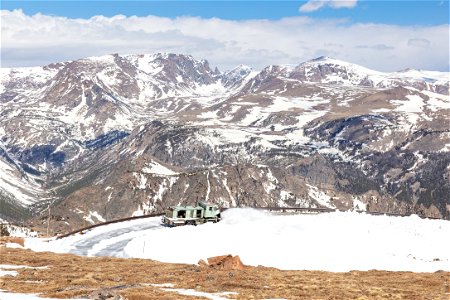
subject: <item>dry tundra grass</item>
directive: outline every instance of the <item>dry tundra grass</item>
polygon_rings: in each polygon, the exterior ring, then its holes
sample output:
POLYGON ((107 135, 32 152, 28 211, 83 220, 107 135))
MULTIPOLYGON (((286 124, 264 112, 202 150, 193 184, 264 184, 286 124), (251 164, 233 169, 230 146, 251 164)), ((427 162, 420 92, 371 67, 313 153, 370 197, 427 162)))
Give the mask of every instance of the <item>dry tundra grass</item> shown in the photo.
POLYGON ((336 273, 316 271, 285 271, 264 267, 247 267, 243 270, 222 270, 194 265, 161 263, 156 261, 139 259, 124 259, 105 257, 83 257, 67 254, 39 253, 24 249, 8 248, 0 245, 1 264, 24 265, 35 267, 48 267, 43 269, 17 269, 18 276, 0 276, 0 289, 14 292, 29 293, 38 293, 45 297, 71 298, 82 297, 88 298, 100 292, 122 295, 125 299, 206 299, 199 297, 192 297, 178 294, 150 284, 174 284, 174 288, 191 289, 210 293, 223 292, 237 292, 227 296, 231 299, 271 299, 275 298, 296 299, 435 299, 450 300, 449 287, 450 273, 441 271, 433 273, 393 272, 379 271, 336 273))

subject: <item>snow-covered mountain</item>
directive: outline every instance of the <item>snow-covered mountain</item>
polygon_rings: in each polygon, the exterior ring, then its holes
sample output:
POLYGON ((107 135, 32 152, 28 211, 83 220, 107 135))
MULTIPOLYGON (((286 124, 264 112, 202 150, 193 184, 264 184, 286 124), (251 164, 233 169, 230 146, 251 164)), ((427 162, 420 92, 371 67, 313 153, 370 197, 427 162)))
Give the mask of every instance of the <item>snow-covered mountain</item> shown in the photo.
POLYGON ((50 207, 55 229, 64 230, 85 223, 161 210, 169 204, 191 203, 204 198, 225 206, 310 206, 387 211, 450 218, 450 124, 449 73, 410 70, 386 74, 334 59, 323 57, 293 66, 269 66, 258 72, 242 65, 225 72, 211 69, 207 61, 198 61, 187 55, 165 54, 123 56, 115 54, 31 68, 1 69, 0 84, 0 191, 1 217, 14 220, 32 218, 34 224, 39 224, 39 213, 50 207))
POLYGON ((421 90, 427 90, 443 94, 448 94, 449 90, 449 78, 448 73, 442 72, 422 71, 409 69, 401 72, 387 73, 380 72, 368 69, 361 66, 327 57, 320 57, 309 61, 302 63, 297 66, 269 66, 262 70, 250 83, 248 87, 251 92, 257 91, 259 87, 264 87, 263 83, 271 80, 274 77, 289 79, 293 79, 302 82, 336 84, 346 86, 359 86, 379 88, 390 88, 400 86, 407 86, 414 87, 421 90))

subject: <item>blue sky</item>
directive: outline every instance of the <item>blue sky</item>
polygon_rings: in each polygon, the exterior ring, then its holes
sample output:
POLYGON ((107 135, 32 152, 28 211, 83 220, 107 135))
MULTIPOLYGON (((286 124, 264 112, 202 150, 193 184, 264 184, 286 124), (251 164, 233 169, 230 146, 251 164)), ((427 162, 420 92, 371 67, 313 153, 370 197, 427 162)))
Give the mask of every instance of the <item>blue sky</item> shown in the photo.
POLYGON ((406 1, 327 0, 305 1, 1 1, 1 67, 33 66, 113 53, 132 54, 163 52, 190 54, 197 59, 208 59, 212 67, 218 66, 223 71, 244 63, 258 70, 272 64, 297 64, 324 55, 364 66, 379 71, 394 71, 410 68, 426 70, 449 71, 449 0, 406 1))
POLYGON ((403 1, 359 1, 353 9, 335 9, 327 7, 311 12, 300 12, 299 7, 308 1, 18 1, 1 1, 1 8, 10 10, 15 9, 21 9, 27 14, 34 14, 39 13, 76 18, 89 18, 96 15, 112 16, 120 14, 128 16, 142 16, 153 15, 173 18, 180 16, 196 16, 209 19, 213 17, 232 20, 255 19, 277 19, 304 15, 316 18, 344 18, 351 22, 368 22, 403 25, 436 25, 449 23, 449 0, 403 1))

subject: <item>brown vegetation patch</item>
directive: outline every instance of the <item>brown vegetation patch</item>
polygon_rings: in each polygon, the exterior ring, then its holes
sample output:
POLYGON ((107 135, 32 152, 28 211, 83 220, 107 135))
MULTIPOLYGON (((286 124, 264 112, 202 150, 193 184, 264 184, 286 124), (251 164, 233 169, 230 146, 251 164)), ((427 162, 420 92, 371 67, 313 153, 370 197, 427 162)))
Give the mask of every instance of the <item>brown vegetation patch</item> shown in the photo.
POLYGON ((14 243, 19 245, 23 247, 24 245, 24 239, 20 237, 0 236, 0 246, 3 246, 7 244, 5 243, 14 243))
POLYGON ((1 277, 0 289, 14 292, 29 293, 38 293, 45 297, 71 298, 78 297, 89 297, 104 292, 122 296, 127 299, 203 299, 205 298, 181 295, 172 290, 167 290, 153 284, 173 284, 174 288, 191 289, 210 293, 225 292, 237 292, 227 297, 231 299, 263 299, 274 298, 297 299, 439 299, 448 300, 450 272, 422 273, 374 271, 354 271, 346 273, 336 273, 316 271, 284 271, 272 268, 247 266, 242 270, 226 270, 218 268, 202 268, 196 265, 162 263, 150 260, 136 259, 124 259, 105 257, 82 257, 68 254, 38 253, 28 250, 0 247, 1 264, 24 265, 35 267, 48 266, 44 269, 17 269, 18 275, 1 277))

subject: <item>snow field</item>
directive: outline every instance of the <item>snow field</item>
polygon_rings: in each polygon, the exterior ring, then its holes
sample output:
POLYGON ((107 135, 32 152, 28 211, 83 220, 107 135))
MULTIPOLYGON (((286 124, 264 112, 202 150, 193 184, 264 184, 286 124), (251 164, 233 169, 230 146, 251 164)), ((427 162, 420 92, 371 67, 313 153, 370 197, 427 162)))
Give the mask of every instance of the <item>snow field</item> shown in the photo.
MULTIPOLYGON (((155 217, 156 218, 139 219, 123 222, 110 224, 106 226, 101 226, 80 234, 73 235, 63 239, 47 238, 29 238, 25 239, 25 247, 34 251, 43 252, 48 251, 56 253, 73 253, 79 244, 98 238, 99 242, 95 243, 90 252, 94 254, 94 247, 100 249, 107 245, 111 244, 113 242, 112 238, 116 238, 127 234, 117 234, 113 237, 107 238, 109 233, 115 233, 126 227, 142 227, 145 225, 152 225, 156 227, 160 224, 160 217, 155 217)), ((140 231, 136 231, 132 234, 138 235, 140 231)))
POLYGON ((82 244, 91 243, 91 248, 87 250, 87 255, 108 255, 107 249, 112 249, 109 255, 121 257, 147 258, 165 262, 195 264, 201 259, 226 254, 239 255, 244 264, 256 266, 261 265, 289 270, 319 270, 341 272, 353 270, 369 270, 374 269, 396 271, 433 272, 439 270, 450 271, 450 244, 448 240, 450 225, 450 221, 422 219, 416 216, 404 217, 378 216, 346 212, 314 214, 278 215, 252 209, 229 209, 223 213, 223 220, 217 224, 209 223, 197 226, 186 226, 173 228, 159 227, 160 218, 143 219, 103 226, 92 230, 82 235, 77 235, 58 240, 27 239, 25 246, 36 251, 75 252, 82 244), (121 244, 120 249, 109 248, 121 244))
POLYGON ((354 213, 334 213, 314 215, 272 215, 252 209, 230 209, 224 213, 224 220, 217 224, 207 224, 195 227, 166 228, 148 232, 140 238, 130 241, 124 251, 131 257, 150 258, 166 262, 187 263, 197 263, 200 258, 228 254, 239 255, 245 264, 270 266, 282 269, 296 269, 342 271, 379 269, 397 271, 431 272, 442 269, 449 270, 450 245, 447 238, 450 231, 449 221, 433 220, 423 220, 416 216, 404 217, 373 216, 354 213))

